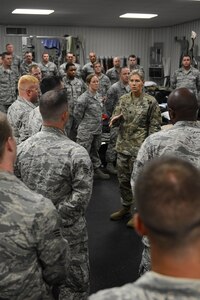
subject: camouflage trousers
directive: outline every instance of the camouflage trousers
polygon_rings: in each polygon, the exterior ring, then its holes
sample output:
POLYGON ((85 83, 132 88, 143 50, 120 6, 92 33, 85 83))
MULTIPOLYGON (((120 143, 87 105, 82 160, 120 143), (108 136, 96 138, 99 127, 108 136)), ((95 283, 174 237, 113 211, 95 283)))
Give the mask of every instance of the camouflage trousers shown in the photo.
POLYGON ((101 145, 101 134, 98 134, 94 135, 87 131, 83 132, 78 132, 77 138, 76 142, 85 148, 88 152, 93 165, 93 168, 96 169, 100 167, 101 166, 101 162, 99 154, 99 150, 101 145))
POLYGON ((110 132, 110 138, 107 149, 106 154, 106 162, 109 163, 113 163, 115 162, 117 157, 117 153, 115 149, 117 139, 119 128, 117 127, 111 127, 110 132))
POLYGON ((65 284, 60 287, 59 290, 59 300, 85 300, 88 298, 89 292, 89 261, 88 246, 88 242, 86 241, 78 244, 72 245, 70 245, 71 255, 71 263, 69 267, 68 273, 68 277, 66 279, 65 284))
POLYGON ((133 196, 132 193, 130 181, 133 168, 133 164, 135 160, 135 157, 130 156, 122 154, 123 153, 117 153, 117 173, 119 184, 120 191, 121 197, 121 202, 123 206, 131 206, 134 202, 133 196))

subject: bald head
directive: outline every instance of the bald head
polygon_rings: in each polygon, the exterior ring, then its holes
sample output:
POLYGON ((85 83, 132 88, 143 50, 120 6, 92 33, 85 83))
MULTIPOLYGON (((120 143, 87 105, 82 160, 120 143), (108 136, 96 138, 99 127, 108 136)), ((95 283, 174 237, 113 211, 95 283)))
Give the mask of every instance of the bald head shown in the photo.
POLYGON ((168 102, 168 107, 171 120, 173 124, 177 122, 178 121, 193 121, 197 119, 198 105, 197 99, 194 93, 190 90, 186 88, 180 88, 175 90, 169 95, 168 102))
POLYGON ((116 68, 120 68, 121 62, 121 61, 120 57, 114 57, 113 60, 113 64, 116 68))

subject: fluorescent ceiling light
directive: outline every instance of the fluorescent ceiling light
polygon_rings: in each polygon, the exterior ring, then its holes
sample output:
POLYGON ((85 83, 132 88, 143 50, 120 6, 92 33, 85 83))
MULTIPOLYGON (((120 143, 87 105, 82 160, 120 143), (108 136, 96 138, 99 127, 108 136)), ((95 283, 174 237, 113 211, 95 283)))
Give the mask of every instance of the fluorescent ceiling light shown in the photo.
POLYGON ((54 10, 50 10, 38 9, 16 9, 11 13, 14 14, 25 14, 40 15, 48 15, 54 12, 54 10))
POLYGON ((127 13, 122 15, 121 14, 120 18, 131 18, 144 19, 148 19, 153 18, 159 16, 156 14, 150 14, 134 13, 127 13))

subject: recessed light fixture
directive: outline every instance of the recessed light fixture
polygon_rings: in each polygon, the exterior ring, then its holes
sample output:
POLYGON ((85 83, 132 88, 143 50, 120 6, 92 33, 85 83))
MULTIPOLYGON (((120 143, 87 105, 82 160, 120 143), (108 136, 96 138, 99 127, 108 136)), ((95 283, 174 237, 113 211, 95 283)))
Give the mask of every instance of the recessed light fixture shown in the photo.
POLYGON ((16 10, 12 11, 12 14, 25 14, 40 15, 48 15, 54 12, 54 10, 50 10, 38 9, 14 9, 16 10))
POLYGON ((159 16, 156 14, 150 14, 134 13, 128 13, 124 14, 118 17, 123 18, 131 18, 144 19, 148 19, 153 18, 159 16))

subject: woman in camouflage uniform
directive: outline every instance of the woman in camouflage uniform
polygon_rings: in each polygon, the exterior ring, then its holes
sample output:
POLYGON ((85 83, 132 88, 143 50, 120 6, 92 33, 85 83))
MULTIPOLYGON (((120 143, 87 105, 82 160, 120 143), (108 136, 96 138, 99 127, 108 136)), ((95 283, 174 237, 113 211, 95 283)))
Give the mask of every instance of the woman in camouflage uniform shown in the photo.
MULTIPOLYGON (((123 208, 114 213, 110 216, 111 220, 119 220, 130 213, 133 202, 133 198, 131 189, 130 180, 134 162, 138 151, 142 143, 148 135, 161 129, 161 115, 159 106, 155 98, 143 92, 144 80, 144 73, 139 70, 133 70, 129 76, 129 83, 131 92, 122 96, 114 110, 110 125, 116 124, 119 125, 119 132, 116 145, 117 157, 117 167, 121 198, 123 208)), ((133 227, 131 219, 127 224, 128 227, 133 227)))
POLYGON ((102 179, 110 179, 109 175, 102 172, 100 168, 101 162, 99 155, 99 149, 101 144, 102 124, 102 119, 103 105, 102 98, 98 92, 99 86, 99 81, 98 77, 94 74, 87 75, 86 82, 89 88, 83 94, 79 96, 75 104, 74 113, 74 117, 78 125, 77 134, 77 138, 76 142, 84 147, 88 152, 92 161, 94 170, 94 174, 95 178, 102 179))

